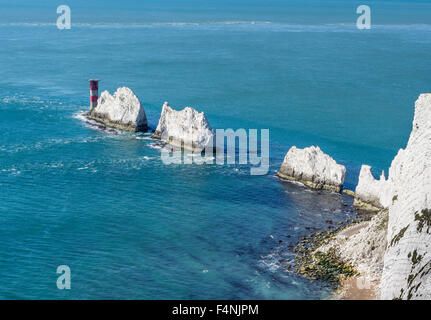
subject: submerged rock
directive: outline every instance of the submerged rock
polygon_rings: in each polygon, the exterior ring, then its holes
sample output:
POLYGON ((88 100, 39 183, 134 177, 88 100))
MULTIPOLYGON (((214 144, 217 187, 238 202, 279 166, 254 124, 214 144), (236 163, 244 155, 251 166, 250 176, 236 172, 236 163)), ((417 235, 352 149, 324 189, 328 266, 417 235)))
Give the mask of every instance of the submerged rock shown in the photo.
POLYGON ((162 140, 174 146, 194 151, 201 151, 207 147, 213 146, 215 134, 203 112, 199 113, 195 109, 188 107, 180 111, 173 110, 166 101, 163 106, 161 116, 157 127, 152 137, 156 139, 162 140))
POLYGON ((301 182, 309 187, 316 189, 326 189, 339 192, 344 184, 346 169, 343 165, 337 164, 335 160, 328 155, 322 152, 320 148, 313 146, 303 149, 299 149, 293 146, 286 155, 279 171, 277 175, 284 179, 301 182))
POLYGON ((148 129, 146 115, 144 110, 139 100, 132 90, 126 87, 118 88, 113 96, 107 91, 103 92, 98 100, 97 106, 91 110, 87 117, 96 121, 104 123, 105 125, 134 132, 139 131, 144 131, 148 129))
POLYGON ((345 189, 343 187, 343 193, 349 196, 354 198, 355 196, 355 192, 351 190, 345 189))

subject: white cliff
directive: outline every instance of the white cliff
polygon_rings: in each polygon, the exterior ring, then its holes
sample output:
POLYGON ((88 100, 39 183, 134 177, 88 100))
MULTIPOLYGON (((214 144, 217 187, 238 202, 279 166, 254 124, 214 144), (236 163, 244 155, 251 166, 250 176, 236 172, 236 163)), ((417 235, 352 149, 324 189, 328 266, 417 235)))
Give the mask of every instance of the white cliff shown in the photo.
POLYGON ((98 100, 97 106, 92 110, 88 116, 90 118, 103 123, 109 126, 116 127, 124 130, 133 131, 143 131, 147 129, 147 121, 145 112, 139 100, 132 90, 126 87, 119 88, 112 96, 108 91, 104 91, 98 100))
MULTIPOLYGON (((360 272, 360 276, 367 280, 371 285, 372 289, 378 291, 377 297, 381 299, 431 299, 431 93, 421 94, 415 104, 415 114, 413 122, 413 128, 406 148, 400 150, 392 162, 387 180, 383 174, 378 181, 372 175, 370 166, 362 166, 356 191, 355 200, 356 205, 367 205, 371 208, 383 208, 368 222, 352 226, 338 233, 329 244, 321 246, 318 250, 327 250, 334 247, 340 259, 348 262, 360 272)), ((347 284, 343 294, 348 293, 349 289, 347 284)))
POLYGON ((381 299, 431 299, 431 94, 420 94, 415 106, 415 115, 413 123, 413 128, 406 149, 401 149, 393 161, 389 170, 388 188, 394 197, 389 205, 388 240, 388 247, 385 254, 381 288, 381 299))
POLYGON ((173 110, 166 101, 163 106, 161 116, 157 128, 153 135, 153 138, 160 139, 172 145, 194 151, 201 151, 204 149, 213 145, 215 134, 203 112, 199 113, 195 109, 188 107, 180 111, 173 110))
POLYGON ((318 147, 312 146, 304 149, 300 149, 293 146, 288 152, 285 157, 281 167, 277 175, 282 178, 295 181, 298 181, 314 189, 326 189, 339 192, 344 184, 346 169, 343 165, 337 164, 335 160, 325 153, 318 147))
POLYGON ((355 206, 362 207, 366 209, 376 209, 387 208, 389 205, 391 200, 389 184, 385 177, 384 172, 383 171, 379 180, 375 179, 371 171, 371 167, 367 165, 362 165, 359 176, 359 181, 355 191, 355 206))

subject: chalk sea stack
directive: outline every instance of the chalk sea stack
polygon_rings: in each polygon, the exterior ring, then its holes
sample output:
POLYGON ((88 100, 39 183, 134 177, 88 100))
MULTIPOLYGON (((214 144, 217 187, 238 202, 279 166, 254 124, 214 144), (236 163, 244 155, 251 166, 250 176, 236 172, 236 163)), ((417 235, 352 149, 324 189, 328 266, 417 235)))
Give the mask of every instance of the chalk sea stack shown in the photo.
POLYGON ((304 149, 300 149, 293 146, 286 155, 280 169, 277 174, 281 178, 293 181, 298 181, 313 189, 325 189, 339 192, 344 184, 346 169, 343 165, 337 164, 335 160, 325 153, 318 147, 312 146, 304 149))
POLYGON ((133 132, 144 131, 148 129, 146 114, 139 100, 132 90, 126 87, 116 89, 118 90, 112 95, 107 91, 103 92, 97 102, 96 106, 90 110, 90 112, 87 116, 88 118, 102 123, 108 126, 133 132))
POLYGON ((200 113, 193 108, 187 107, 181 111, 177 111, 171 108, 166 101, 163 106, 161 116, 157 127, 152 137, 156 139, 159 139, 177 147, 193 151, 201 151, 213 145, 215 134, 203 112, 200 113))
POLYGON ((366 210, 377 211, 383 208, 387 208, 389 204, 390 198, 390 193, 388 188, 388 184, 383 171, 379 180, 375 179, 371 171, 371 167, 367 165, 362 165, 359 176, 358 186, 356 187, 354 196, 355 198, 354 203, 355 207, 366 210))

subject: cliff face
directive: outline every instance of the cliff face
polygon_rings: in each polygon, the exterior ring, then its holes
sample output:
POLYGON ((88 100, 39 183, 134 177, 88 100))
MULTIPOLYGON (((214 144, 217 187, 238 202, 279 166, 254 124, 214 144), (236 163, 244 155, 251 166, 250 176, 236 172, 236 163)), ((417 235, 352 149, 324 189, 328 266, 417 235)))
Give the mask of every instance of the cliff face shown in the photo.
POLYGON ((313 146, 303 149, 299 149, 294 146, 288 152, 277 175, 282 178, 295 181, 298 181, 312 188, 319 189, 326 189, 339 192, 344 184, 346 169, 344 166, 337 164, 335 160, 328 155, 322 152, 320 148, 313 146))
POLYGON ((381 299, 431 299, 431 94, 423 94, 416 100, 413 127, 406 149, 401 149, 393 161, 389 170, 388 189, 393 196, 389 205, 388 242, 388 247, 385 254, 381 290, 381 299))
POLYGON ((215 134, 203 112, 199 113, 195 109, 188 107, 180 111, 173 110, 165 101, 158 125, 154 134, 153 133, 153 138, 160 139, 175 146, 180 147, 194 151, 200 151, 212 144, 215 134))
POLYGON ((147 121, 144 109, 141 105, 140 101, 130 88, 123 87, 118 89, 113 96, 108 91, 104 91, 98 100, 97 106, 90 113, 88 117, 97 121, 102 122, 106 125, 129 131, 143 131, 147 130, 147 121))

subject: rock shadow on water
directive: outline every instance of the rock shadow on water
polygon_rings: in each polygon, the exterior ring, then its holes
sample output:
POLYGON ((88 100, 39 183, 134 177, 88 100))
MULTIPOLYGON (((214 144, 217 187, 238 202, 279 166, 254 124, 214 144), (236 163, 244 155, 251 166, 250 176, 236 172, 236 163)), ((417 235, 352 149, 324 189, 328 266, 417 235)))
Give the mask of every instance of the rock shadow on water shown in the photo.
POLYGON ((349 197, 339 193, 327 190, 315 190, 307 187, 300 183, 288 181, 280 180, 280 185, 287 196, 290 203, 296 208, 300 209, 304 214, 307 213, 315 215, 316 211, 335 213, 340 213, 344 211, 352 211, 351 204, 352 206, 353 200, 349 197))

